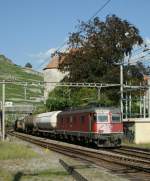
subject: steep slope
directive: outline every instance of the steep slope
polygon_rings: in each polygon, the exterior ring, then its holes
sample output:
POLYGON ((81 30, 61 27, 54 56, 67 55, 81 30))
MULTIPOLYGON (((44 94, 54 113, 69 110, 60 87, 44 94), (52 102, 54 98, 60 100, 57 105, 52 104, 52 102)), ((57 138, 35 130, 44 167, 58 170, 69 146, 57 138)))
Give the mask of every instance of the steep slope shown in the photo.
MULTIPOLYGON (((38 72, 27 69, 24 68, 15 64, 10 60, 3 55, 0 55, 0 81, 5 80, 14 80, 19 83, 11 84, 6 84, 6 101, 21 102, 36 102, 37 99, 41 99, 43 96, 43 91, 42 89, 37 82, 42 81, 43 81, 43 77, 42 74, 38 73, 38 72), (24 82, 28 82, 30 83, 26 85, 24 82), (35 83, 31 85, 32 82, 34 82, 35 83)), ((0 84, 0 100, 2 97, 2 84, 0 84)))

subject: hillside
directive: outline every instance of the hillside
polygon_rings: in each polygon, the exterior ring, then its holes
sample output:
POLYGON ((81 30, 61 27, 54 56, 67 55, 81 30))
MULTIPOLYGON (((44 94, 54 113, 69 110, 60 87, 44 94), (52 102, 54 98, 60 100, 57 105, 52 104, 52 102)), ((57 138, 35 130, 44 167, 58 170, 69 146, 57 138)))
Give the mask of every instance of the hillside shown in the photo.
MULTIPOLYGON (((33 84, 31 85, 32 82, 39 81, 43 81, 43 76, 39 74, 39 76, 36 71, 29 71, 22 67, 15 64, 10 60, 3 55, 0 55, 0 81, 5 80, 14 80, 21 83, 11 84, 6 84, 6 101, 19 102, 23 103, 34 102, 38 102, 38 99, 41 99, 43 96, 43 89, 39 87, 39 85, 35 83, 33 86, 33 84), (23 82, 30 82, 30 84, 26 86, 25 85, 23 82), (25 91, 26 93, 26 101, 25 98, 25 91), (22 85, 19 84, 23 83, 22 84, 22 85)), ((2 86, 0 83, 0 101, 2 97, 2 86)))

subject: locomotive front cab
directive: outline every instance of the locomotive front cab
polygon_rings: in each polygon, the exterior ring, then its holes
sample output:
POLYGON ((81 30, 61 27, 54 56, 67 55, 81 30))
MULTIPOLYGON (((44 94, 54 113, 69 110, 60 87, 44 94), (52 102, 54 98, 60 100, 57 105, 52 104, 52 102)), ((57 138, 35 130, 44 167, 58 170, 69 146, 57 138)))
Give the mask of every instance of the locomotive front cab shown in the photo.
POLYGON ((116 146, 120 146, 122 141, 123 129, 122 123, 121 116, 120 112, 116 112, 108 110, 104 110, 106 111, 101 111, 95 112, 94 117, 97 130, 98 136, 98 146, 112 147, 116 146))

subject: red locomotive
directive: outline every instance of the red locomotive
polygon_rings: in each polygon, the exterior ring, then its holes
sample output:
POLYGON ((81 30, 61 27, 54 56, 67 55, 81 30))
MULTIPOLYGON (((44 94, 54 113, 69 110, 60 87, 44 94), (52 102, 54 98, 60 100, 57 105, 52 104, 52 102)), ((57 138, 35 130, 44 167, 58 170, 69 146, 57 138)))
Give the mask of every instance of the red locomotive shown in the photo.
POLYGON ((98 146, 104 147, 119 146, 121 145, 123 132, 123 127, 121 118, 121 114, 119 110, 114 108, 91 108, 89 109, 78 110, 64 111, 59 113, 57 117, 57 134, 61 135, 62 137, 66 139, 70 139, 75 141, 88 142, 94 143, 98 146))
POLYGON ((123 127, 121 118, 121 114, 119 109, 111 108, 88 108, 86 109, 78 110, 60 111, 56 111, 39 114, 34 116, 30 115, 22 120, 23 124, 21 124, 21 120, 17 120, 15 126, 16 124, 16 130, 22 131, 30 134, 46 135, 50 137, 61 139, 68 141, 76 142, 89 143, 93 143, 100 147, 115 147, 121 145, 123 132, 123 127), (21 130, 21 125, 23 125, 21 130))

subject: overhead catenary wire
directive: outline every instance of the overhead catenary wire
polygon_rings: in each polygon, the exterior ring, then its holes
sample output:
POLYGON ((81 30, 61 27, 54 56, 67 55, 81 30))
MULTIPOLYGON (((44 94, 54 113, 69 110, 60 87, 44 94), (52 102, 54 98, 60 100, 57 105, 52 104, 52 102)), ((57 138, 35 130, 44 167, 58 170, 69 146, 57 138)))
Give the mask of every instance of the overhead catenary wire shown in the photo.
POLYGON ((128 62, 129 65, 136 64, 138 62, 143 62, 147 64, 149 63, 148 60, 149 62, 150 58, 149 56, 148 59, 143 59, 143 60, 141 59, 137 60, 139 59, 132 60, 129 64, 128 62))
MULTIPOLYGON (((66 41, 62 43, 55 51, 56 52, 57 52, 68 42, 66 41)), ((45 60, 39 65, 37 65, 39 66, 35 68, 38 69, 42 67, 40 66, 44 66, 42 65, 47 64, 45 63, 49 61, 49 59, 47 60, 45 62, 45 60)))
POLYGON ((133 49, 133 51, 134 55, 133 53, 132 56, 128 58, 126 56, 125 62, 124 60, 124 64, 131 64, 129 65, 134 64, 137 62, 144 62, 149 60, 150 58, 150 48, 149 47, 145 48, 146 47, 142 47, 138 48, 138 49, 134 51, 133 49), (140 52, 138 51, 141 50, 140 52), (137 52, 136 54, 134 53, 137 52))
MULTIPOLYGON (((29 86, 28 87, 32 86, 36 86, 40 87, 41 86, 43 87, 44 84, 49 84, 54 85, 58 87, 82 87, 86 88, 84 87, 93 88, 101 88, 116 87, 120 87, 120 84, 112 83, 106 83, 98 82, 100 83, 96 82, 95 83, 91 82, 93 83, 87 82, 68 82, 70 83, 64 82, 58 82, 44 81, 28 82, 12 80, 0 80, 0 84, 14 84, 24 86, 25 84, 29 86)), ((133 86, 129 85, 124 85, 124 88, 135 88, 133 89, 138 88, 149 88, 145 85, 143 86, 135 85, 133 86)))
MULTIPOLYGON (((132 55, 135 56, 129 59, 130 62, 128 64, 136 63, 137 61, 141 61, 139 62, 144 61, 144 62, 149 60, 142 60, 143 57, 136 57, 138 54, 138 56, 142 55, 146 58, 145 56, 146 56, 146 55, 150 54, 150 53, 148 53, 145 55, 144 54, 143 50, 142 52, 139 52, 139 50, 142 50, 143 48, 144 47, 140 47, 140 48, 134 51, 134 53, 137 52, 138 50, 138 53, 132 55)), ((38 69, 48 61, 50 60, 45 61, 45 60, 35 69, 38 69)), ((65 41, 62 45, 62 46, 59 47, 55 52, 59 51, 66 43, 65 41)))
POLYGON ((101 11, 109 4, 111 0, 107 0, 97 11, 93 14, 89 20, 90 21, 100 13, 100 11, 101 11))
MULTIPOLYGON (((95 13, 91 16, 87 22, 90 21, 100 13, 110 2, 112 0, 107 0, 95 13)), ((69 41, 67 40, 63 42, 55 51, 56 52, 60 51, 63 46, 69 41)), ((42 68, 40 67, 42 66, 48 61, 50 60, 45 61, 45 59, 36 69, 42 68)))
MULTIPOLYGON (((111 0, 107 0, 95 13, 91 16, 87 22, 90 21, 95 17, 109 4, 111 0)), ((137 49, 133 50, 133 54, 134 58, 133 57, 134 61, 133 59, 134 63, 133 61, 134 64, 136 59, 138 60, 136 61, 141 61, 140 58, 142 57, 136 57, 138 58, 134 57, 138 55, 138 54, 142 54, 144 52, 138 52, 141 50, 145 48, 146 47, 140 47, 137 49), (137 52, 139 53, 136 53, 137 52)), ((69 40, 65 40, 55 51, 56 53, 62 49, 68 41, 69 40)), ((45 64, 47 64, 45 63, 49 61, 50 60, 45 61, 45 60, 35 69, 38 69, 45 64)), ((148 42, 147 45, 150 45, 148 42)), ((131 61, 132 61, 131 57, 130 60, 131 61)), ((146 61, 145 59, 144 61, 146 61)))

